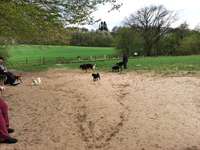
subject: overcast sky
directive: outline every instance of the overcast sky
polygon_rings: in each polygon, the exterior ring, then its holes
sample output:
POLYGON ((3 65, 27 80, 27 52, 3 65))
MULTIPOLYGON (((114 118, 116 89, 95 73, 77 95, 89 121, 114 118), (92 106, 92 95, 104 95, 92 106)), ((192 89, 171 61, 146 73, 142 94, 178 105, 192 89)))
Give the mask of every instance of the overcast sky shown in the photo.
MULTIPOLYGON (((151 5, 164 5, 168 10, 172 10, 177 12, 178 14, 178 21, 172 26, 176 26, 181 23, 185 21, 191 26, 188 27, 193 28, 198 24, 200 23, 200 0, 121 0, 122 3, 123 1, 123 6, 121 7, 119 11, 115 11, 108 13, 109 6, 100 7, 98 11, 94 13, 95 18, 100 19, 107 22, 108 28, 111 30, 114 26, 118 26, 123 24, 123 20, 130 15, 130 14, 143 7, 151 5)), ((91 29, 96 29, 98 28, 98 24, 96 24, 88 27, 91 29)))

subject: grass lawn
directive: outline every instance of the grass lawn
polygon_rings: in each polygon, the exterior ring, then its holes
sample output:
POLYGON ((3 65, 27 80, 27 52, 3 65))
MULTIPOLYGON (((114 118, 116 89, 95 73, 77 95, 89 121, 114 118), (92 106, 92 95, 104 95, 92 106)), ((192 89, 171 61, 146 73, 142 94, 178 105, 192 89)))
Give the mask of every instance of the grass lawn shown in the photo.
MULTIPOLYGON (((160 57, 144 57, 129 59, 128 66, 128 71, 135 70, 143 70, 161 72, 166 72, 171 73, 181 71, 187 71, 191 72, 196 71, 200 71, 200 56, 169 56, 167 57, 164 56, 160 57)), ((111 70, 111 66, 117 62, 117 60, 111 61, 102 61, 96 62, 97 66, 97 69, 108 71, 110 71, 111 70)), ((77 68, 79 64, 67 64, 66 67, 71 68, 77 68)))
MULTIPOLYGON (((23 60, 23 62, 27 56, 30 59, 38 58, 43 57, 52 58, 59 57, 63 57, 71 59, 72 58, 77 58, 77 56, 86 57, 92 56, 96 56, 111 55, 115 53, 115 48, 107 48, 89 47, 67 46, 51 46, 29 45, 20 45, 18 46, 14 46, 10 47, 10 57, 7 64, 14 64, 18 61, 23 60)), ((200 71, 200 56, 196 55, 197 56, 172 56, 150 57, 141 57, 137 58, 129 59, 128 66, 128 71, 135 70, 143 70, 161 72, 169 72, 171 73, 181 71, 186 71, 193 72, 200 71)), ((27 71, 35 71, 42 70, 54 67, 58 68, 61 67, 73 69, 78 69, 81 63, 77 63, 61 65, 55 65, 55 63, 47 63, 44 65, 31 64, 25 65, 15 65, 15 67, 11 66, 9 67, 15 69, 27 71)), ((117 63, 117 60, 111 60, 107 61, 102 61, 92 62, 97 64, 97 69, 99 70, 110 71, 113 64, 117 63)))
POLYGON ((115 49, 113 48, 108 48, 92 47, 88 47, 70 46, 53 46, 35 45, 19 45, 17 46, 11 46, 9 47, 9 51, 10 57, 8 61, 11 62, 16 62, 21 60, 25 60, 26 58, 31 59, 43 57, 49 58, 62 57, 69 58, 67 59, 77 58, 77 56, 84 57, 96 56, 111 55, 115 53, 115 49))

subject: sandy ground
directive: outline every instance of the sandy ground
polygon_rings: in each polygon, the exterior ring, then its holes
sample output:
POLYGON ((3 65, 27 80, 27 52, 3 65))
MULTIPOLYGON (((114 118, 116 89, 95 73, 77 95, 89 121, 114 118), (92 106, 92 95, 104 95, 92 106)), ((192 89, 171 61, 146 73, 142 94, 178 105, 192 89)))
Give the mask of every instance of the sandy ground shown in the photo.
POLYGON ((24 77, 24 83, 16 87, 7 87, 3 95, 9 105, 11 126, 17 131, 11 135, 20 141, 13 145, 0 144, 0 150, 200 150, 200 77, 162 77, 158 75, 149 74, 127 73, 122 74, 114 73, 101 73, 102 80, 95 82, 92 81, 91 74, 77 71, 52 70, 47 72, 27 74, 24 77), (41 77, 43 83, 39 86, 31 86, 31 78, 41 77))

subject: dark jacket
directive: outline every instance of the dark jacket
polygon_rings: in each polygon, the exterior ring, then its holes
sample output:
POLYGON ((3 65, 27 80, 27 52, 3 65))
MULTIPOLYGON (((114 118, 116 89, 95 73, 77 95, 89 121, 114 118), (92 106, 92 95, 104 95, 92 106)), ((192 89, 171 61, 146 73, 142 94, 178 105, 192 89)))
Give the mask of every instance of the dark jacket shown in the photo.
POLYGON ((123 54, 123 62, 126 63, 128 62, 128 55, 127 54, 123 54))

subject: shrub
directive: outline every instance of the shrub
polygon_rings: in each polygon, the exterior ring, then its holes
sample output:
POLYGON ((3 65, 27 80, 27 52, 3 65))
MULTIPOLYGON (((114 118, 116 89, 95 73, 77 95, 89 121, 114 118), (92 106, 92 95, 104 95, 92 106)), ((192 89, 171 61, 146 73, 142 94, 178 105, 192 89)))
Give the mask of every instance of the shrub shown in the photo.
POLYGON ((4 58, 5 60, 8 59, 9 55, 9 47, 5 45, 1 45, 0 48, 0 56, 4 58))

